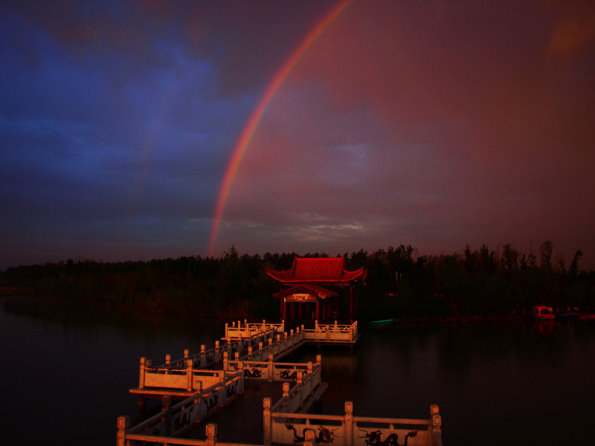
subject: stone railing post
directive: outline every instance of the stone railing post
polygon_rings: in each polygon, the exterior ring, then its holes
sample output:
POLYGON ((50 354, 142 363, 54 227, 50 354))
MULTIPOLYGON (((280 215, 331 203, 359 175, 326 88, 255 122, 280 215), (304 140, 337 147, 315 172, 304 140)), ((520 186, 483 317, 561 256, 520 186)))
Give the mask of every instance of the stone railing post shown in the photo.
POLYGON ((263 342, 259 342, 258 344, 258 348, 259 352, 261 352, 263 348, 263 342))
POLYGON ((223 370, 226 371, 228 370, 228 353, 229 352, 225 351, 223 353, 223 370))
POLYGON ((169 436, 171 432, 171 418, 170 407, 171 401, 169 396, 162 396, 161 422, 165 425, 165 436, 169 436))
POLYGON ((225 337, 227 341, 229 338, 228 334, 229 332, 229 326, 227 322, 225 324, 225 337))
POLYGON ((271 445, 272 437, 272 428, 271 405, 271 398, 265 397, 263 400, 263 444, 266 446, 271 445))
POLYGON ((282 388, 282 397, 285 398, 289 396, 290 385, 289 382, 284 382, 282 388))
POLYGON ((344 405, 345 411, 344 423, 345 435, 345 446, 354 446, 354 431, 353 426, 354 428, 353 417, 353 403, 350 401, 346 401, 344 405))
POLYGON ((305 429, 304 434, 304 441, 303 446, 315 446, 316 444, 316 431, 313 429, 305 429))
POLYGON ((319 324, 318 320, 315 320, 315 331, 318 332, 320 330, 319 325, 319 324))
POLYGON ((168 368, 171 364, 171 356, 170 354, 166 354, 165 357, 165 363, 168 368))
POLYGON ((187 360, 189 357, 189 349, 184 349, 184 360, 187 360))
POLYGON ((117 446, 125 446, 126 442, 126 431, 128 427, 129 423, 129 416, 121 416, 117 418, 117 446))
POLYGON ((240 353, 237 350, 234 354, 234 358, 236 361, 239 360, 240 353))
POLYGON ((272 353, 269 353, 268 358, 267 372, 269 377, 268 382, 272 382, 274 377, 274 361, 273 363, 274 357, 272 353))
POLYGON ((217 430, 217 425, 213 423, 208 423, 210 424, 207 424, 205 429, 206 437, 206 445, 209 446, 213 446, 216 444, 217 438, 216 440, 217 430))
POLYGON ((192 392, 193 388, 193 362, 190 358, 186 360, 187 366, 186 372, 187 380, 186 387, 188 392, 192 392))
POLYGON ((432 428, 433 432, 441 433, 441 416, 439 412, 439 406, 436 404, 432 404, 430 408, 431 410, 431 418, 432 428))
POLYGON ((143 389, 144 388, 145 380, 145 376, 146 358, 141 356, 140 361, 139 380, 139 389, 143 389))
POLYGON ((321 365, 321 355, 319 354, 317 355, 316 356, 316 363, 317 365, 321 365))
POLYGON ((218 339, 216 342, 215 340, 215 355, 218 355, 220 352, 220 344, 218 339))
POLYGON ((204 343, 200 348, 200 352, 201 358, 205 356, 205 351, 206 349, 204 343))
POLYGON ((252 353, 253 351, 252 346, 248 346, 248 358, 252 358, 252 353))

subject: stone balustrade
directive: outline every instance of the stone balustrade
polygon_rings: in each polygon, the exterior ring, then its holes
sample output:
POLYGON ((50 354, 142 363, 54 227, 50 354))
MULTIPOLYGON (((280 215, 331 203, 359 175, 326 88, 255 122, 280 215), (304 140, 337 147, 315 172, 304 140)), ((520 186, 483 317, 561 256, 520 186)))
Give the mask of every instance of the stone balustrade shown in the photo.
POLYGON ((127 417, 119 417, 118 422, 118 443, 123 436, 123 441, 149 441, 145 437, 152 437, 175 436, 180 435, 224 405, 228 404, 232 400, 244 392, 244 375, 240 372, 225 377, 223 380, 171 406, 169 397, 162 397, 162 411, 155 415, 132 427, 128 427, 127 417))
POLYGON ((246 319, 244 322, 239 321, 230 323, 225 323, 225 339, 229 341, 235 339, 241 339, 252 336, 252 335, 272 330, 276 332, 285 332, 285 325, 283 320, 281 323, 267 323, 265 319, 260 323, 248 323, 246 319))
POLYGON ((316 320, 314 329, 304 329, 304 340, 311 342, 338 343, 353 344, 357 341, 359 335, 358 332, 358 325, 356 321, 351 324, 338 324, 336 320, 333 324, 320 324, 316 320))
POLYGON ((242 371, 246 379, 255 380, 265 380, 271 382, 276 382, 293 381, 297 380, 298 372, 304 374, 314 367, 320 366, 321 362, 321 355, 316 355, 316 363, 291 363, 275 362, 272 352, 267 361, 243 361, 238 359, 234 360, 228 360, 224 357, 224 370, 230 372, 242 371))
POLYGON ((327 415, 292 413, 288 411, 277 411, 277 405, 271 407, 266 398, 263 402, 263 413, 264 445, 292 445, 304 442, 308 430, 313 433, 315 442, 333 445, 350 446, 361 446, 383 444, 391 445, 406 444, 410 446, 442 446, 441 433, 441 419, 437 405, 431 405, 429 419, 420 419, 361 417, 353 416, 353 404, 349 401, 345 403, 345 415, 327 415))

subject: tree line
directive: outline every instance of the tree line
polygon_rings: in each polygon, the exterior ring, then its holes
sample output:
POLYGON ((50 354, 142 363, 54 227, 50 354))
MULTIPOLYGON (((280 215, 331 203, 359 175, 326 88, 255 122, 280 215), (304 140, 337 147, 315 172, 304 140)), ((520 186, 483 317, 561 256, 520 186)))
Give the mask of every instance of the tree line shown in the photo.
MULTIPOLYGON (((366 268, 367 279, 357 285, 359 318, 449 316, 503 314, 525 314, 532 305, 544 304, 563 309, 574 307, 589 311, 595 308, 595 271, 579 269, 582 251, 577 251, 571 259, 555 256, 552 241, 544 241, 536 252, 524 253, 509 244, 495 251, 484 245, 477 249, 466 248, 461 252, 437 255, 421 255, 411 246, 390 247, 370 252, 363 250, 343 254, 347 269, 366 268)), ((280 286, 266 275, 267 269, 286 270, 291 268, 296 253, 241 254, 233 247, 219 258, 194 256, 153 260, 104 263, 90 260, 57 262, 8 268, 1 276, 2 284, 30 288, 35 294, 59 297, 127 311, 183 314, 196 316, 228 318, 278 318, 280 304, 272 296, 280 286)), ((309 253, 304 257, 326 257, 327 253, 309 253)))

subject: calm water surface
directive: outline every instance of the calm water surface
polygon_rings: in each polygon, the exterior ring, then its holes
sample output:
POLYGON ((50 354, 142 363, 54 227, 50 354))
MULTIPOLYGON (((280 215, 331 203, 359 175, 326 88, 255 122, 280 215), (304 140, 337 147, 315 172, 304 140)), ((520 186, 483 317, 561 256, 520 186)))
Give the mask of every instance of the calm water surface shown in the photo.
MULTIPOLYGON (((366 330, 355 349, 307 346, 286 360, 307 361, 319 354, 323 355, 323 378, 330 386, 316 410, 329 414, 342 414, 345 399, 354 401, 354 415, 417 418, 429 418, 429 404, 439 403, 443 420, 443 440, 446 445, 512 445, 519 444, 556 445, 591 441, 595 384, 595 324, 519 324, 486 326, 416 327, 366 330)), ((185 347, 197 352, 202 344, 212 345, 224 332, 220 322, 173 319, 169 321, 134 320, 117 314, 100 313, 58 303, 50 303, 36 298, 2 297, 0 314, 0 424, 4 438, 17 440, 21 444, 64 444, 113 445, 115 441, 115 423, 118 415, 136 416, 136 399, 128 394, 128 389, 138 384, 138 360, 141 355, 160 360, 168 352, 175 357, 181 356, 185 347)), ((245 397, 217 415, 215 422, 230 424, 230 429, 220 429, 220 440, 253 442, 253 438, 241 438, 244 432, 260 432, 261 398, 279 390, 263 384, 247 390, 245 397)), ((204 430, 191 434, 204 439, 204 430)))

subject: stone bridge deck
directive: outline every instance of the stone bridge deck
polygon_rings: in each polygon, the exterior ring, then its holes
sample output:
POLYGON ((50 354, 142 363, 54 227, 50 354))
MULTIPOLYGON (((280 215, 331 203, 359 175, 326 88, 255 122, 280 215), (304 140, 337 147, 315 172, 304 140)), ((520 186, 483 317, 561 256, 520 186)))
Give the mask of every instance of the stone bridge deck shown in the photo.
POLYGON ((347 325, 332 324, 326 325, 315 324, 313 329, 298 328, 284 333, 284 324, 267 324, 264 320, 262 324, 226 324, 225 337, 209 350, 202 346, 199 354, 192 355, 185 349, 183 358, 171 361, 171 355, 166 355, 165 363, 154 366, 144 358, 140 359, 139 388, 130 389, 131 393, 139 396, 141 402, 146 398, 162 397, 162 411, 134 426, 129 426, 128 417, 118 417, 117 446, 148 444, 166 445, 223 446, 287 445, 320 443, 345 446, 366 446, 375 445, 442 446, 441 433, 441 418, 437 404, 431 406, 429 420, 355 417, 353 413, 353 403, 346 402, 344 415, 312 415, 306 413, 310 406, 321 397, 328 385, 321 380, 321 356, 316 356, 316 362, 300 363, 282 363, 277 360, 308 342, 353 345, 358 339, 357 322, 347 325), (245 392, 246 383, 251 381, 282 382, 281 397, 274 403, 268 396, 262 402, 262 437, 254 444, 217 442, 217 425, 206 424, 206 440, 179 437, 199 424, 207 421, 215 412, 229 404, 245 392), (177 404, 171 405, 171 398, 182 399, 177 404))

